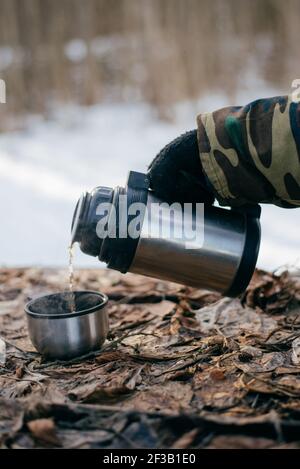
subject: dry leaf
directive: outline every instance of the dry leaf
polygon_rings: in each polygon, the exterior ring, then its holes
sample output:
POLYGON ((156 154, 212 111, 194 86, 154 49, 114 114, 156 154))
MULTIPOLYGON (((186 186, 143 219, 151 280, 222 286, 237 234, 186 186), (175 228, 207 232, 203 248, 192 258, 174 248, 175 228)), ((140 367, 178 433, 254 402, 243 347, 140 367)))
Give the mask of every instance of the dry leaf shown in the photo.
POLYGON ((43 442, 48 443, 52 445, 59 446, 61 445, 56 433, 56 428, 53 419, 49 418, 40 419, 34 420, 27 422, 27 426, 32 435, 37 439, 43 442))
POLYGON ((297 291, 297 286, 295 281, 291 277, 287 271, 284 272, 280 275, 273 274, 258 270, 257 270, 253 276, 251 281, 246 291, 245 298, 246 304, 252 308, 259 307, 263 310, 273 314, 281 312, 285 309, 294 301, 297 291))
POLYGON ((276 369, 283 365, 285 361, 285 357, 283 353, 279 352, 274 352, 272 353, 263 353, 261 357, 252 358, 251 361, 245 362, 239 356, 235 361, 235 363, 238 368, 242 370, 246 373, 265 373, 271 371, 276 371, 276 369))
POLYGON ((192 445, 196 437, 199 432, 199 429, 196 428, 186 433, 177 440, 172 444, 171 449, 183 449, 190 448, 192 445))

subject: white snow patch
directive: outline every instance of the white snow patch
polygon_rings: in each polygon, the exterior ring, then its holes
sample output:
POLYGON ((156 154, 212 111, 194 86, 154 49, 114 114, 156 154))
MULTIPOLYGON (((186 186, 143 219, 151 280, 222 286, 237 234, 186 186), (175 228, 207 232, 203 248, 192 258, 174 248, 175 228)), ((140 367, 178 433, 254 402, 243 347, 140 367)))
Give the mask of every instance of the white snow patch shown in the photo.
POLYGON ((12 65, 14 58, 14 53, 13 48, 7 46, 4 46, 0 47, 0 71, 3 71, 10 67, 12 65))
POLYGON ((76 63, 80 62, 86 58, 88 50, 87 45, 85 41, 81 39, 74 39, 66 43, 66 44, 64 48, 65 54, 67 58, 71 61, 76 63))

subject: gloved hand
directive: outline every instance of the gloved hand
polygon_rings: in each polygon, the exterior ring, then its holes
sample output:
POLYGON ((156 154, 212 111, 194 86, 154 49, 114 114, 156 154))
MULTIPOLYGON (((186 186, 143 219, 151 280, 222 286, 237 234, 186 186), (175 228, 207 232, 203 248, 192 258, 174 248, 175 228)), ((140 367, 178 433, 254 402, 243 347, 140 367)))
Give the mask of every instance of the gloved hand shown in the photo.
POLYGON ((151 188, 159 198, 169 203, 176 202, 202 202, 208 204, 212 204, 215 198, 211 190, 208 185, 202 169, 199 152, 197 138, 197 130, 192 130, 178 137, 162 149, 149 166, 148 171, 151 188))

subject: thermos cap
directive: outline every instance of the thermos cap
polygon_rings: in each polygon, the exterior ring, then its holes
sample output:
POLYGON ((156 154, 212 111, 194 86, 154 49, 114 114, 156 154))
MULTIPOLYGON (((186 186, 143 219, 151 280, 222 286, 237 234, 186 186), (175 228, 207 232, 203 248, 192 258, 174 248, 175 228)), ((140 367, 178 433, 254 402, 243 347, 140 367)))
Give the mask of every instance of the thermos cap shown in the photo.
POLYGON ((98 236, 96 230, 97 224, 100 218, 97 214, 97 207, 101 204, 106 204, 112 202, 113 193, 113 189, 105 186, 96 187, 91 193, 86 192, 82 194, 77 203, 73 217, 71 228, 71 243, 79 242, 81 251, 89 255, 98 256, 100 251, 103 238, 98 236))

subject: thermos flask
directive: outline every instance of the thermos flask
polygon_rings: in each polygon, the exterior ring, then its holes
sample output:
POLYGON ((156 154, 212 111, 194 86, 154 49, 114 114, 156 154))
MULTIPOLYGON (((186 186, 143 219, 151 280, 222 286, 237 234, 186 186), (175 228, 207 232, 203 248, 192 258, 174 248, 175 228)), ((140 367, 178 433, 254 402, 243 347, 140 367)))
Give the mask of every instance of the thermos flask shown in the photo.
POLYGON ((147 175, 131 171, 126 186, 113 188, 97 187, 92 192, 83 194, 77 203, 72 222, 72 243, 78 242, 82 252, 92 256, 96 256, 110 268, 124 273, 128 271, 195 287, 218 291, 225 296, 236 297, 246 289, 255 268, 260 244, 260 206, 256 205, 242 209, 229 209, 199 204, 183 204, 189 206, 186 212, 182 204, 167 204, 157 198, 149 188, 149 180, 147 175), (188 238, 185 231, 189 232, 188 238))

